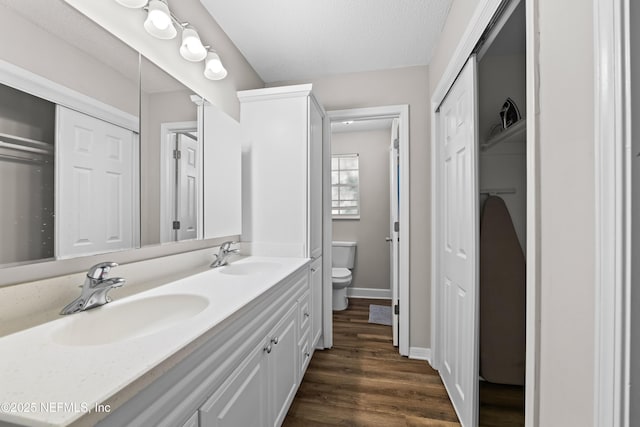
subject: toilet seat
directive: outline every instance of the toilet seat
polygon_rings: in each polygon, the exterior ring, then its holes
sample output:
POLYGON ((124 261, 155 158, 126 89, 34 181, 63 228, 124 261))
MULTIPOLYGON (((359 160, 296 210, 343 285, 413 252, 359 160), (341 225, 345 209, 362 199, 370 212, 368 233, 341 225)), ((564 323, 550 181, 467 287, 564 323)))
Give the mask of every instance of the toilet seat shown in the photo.
POLYGON ((351 276, 351 272, 349 269, 345 268, 332 268, 332 279, 345 279, 351 276))

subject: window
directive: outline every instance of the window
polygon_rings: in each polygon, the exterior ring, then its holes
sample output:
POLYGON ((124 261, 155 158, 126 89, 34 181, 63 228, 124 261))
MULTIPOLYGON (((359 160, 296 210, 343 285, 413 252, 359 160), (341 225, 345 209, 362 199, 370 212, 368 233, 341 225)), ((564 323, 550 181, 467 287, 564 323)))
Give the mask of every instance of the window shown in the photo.
POLYGON ((355 219, 359 218, 360 213, 359 204, 359 159, 358 154, 340 154, 338 155, 332 155, 332 214, 334 218, 351 218, 355 219))

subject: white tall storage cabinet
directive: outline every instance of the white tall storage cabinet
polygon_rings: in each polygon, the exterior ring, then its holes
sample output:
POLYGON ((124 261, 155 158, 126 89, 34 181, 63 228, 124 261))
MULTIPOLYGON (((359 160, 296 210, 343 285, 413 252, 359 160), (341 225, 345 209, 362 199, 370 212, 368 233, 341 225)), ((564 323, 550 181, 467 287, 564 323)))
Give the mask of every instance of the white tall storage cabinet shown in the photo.
MULTIPOLYGON (((242 147, 243 201, 242 242, 250 242, 251 251, 253 255, 306 257, 314 259, 313 266, 314 277, 322 278, 323 230, 323 205, 322 186, 323 176, 322 157, 324 111, 312 93, 312 84, 307 84, 245 91, 238 92, 241 107, 241 124, 248 140, 242 147)), ((312 317, 311 328, 312 348, 316 345, 321 334, 323 280, 313 280, 311 292, 312 317)))

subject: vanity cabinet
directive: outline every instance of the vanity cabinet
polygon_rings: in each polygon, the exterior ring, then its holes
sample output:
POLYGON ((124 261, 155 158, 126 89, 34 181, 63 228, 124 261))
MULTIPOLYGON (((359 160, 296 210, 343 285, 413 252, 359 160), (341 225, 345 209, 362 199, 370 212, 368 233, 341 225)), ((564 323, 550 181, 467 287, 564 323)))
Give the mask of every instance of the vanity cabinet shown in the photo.
POLYGON ((208 338, 180 362, 98 424, 102 426, 180 426, 197 427, 278 426, 282 424, 311 358, 311 331, 313 323, 310 282, 312 272, 309 264, 307 264, 232 315, 216 330, 212 330, 208 338))
POLYGON ((312 84, 299 85, 242 91, 237 93, 241 103, 241 125, 246 134, 247 140, 243 146, 243 217, 242 240, 250 242, 253 255, 306 257, 318 258, 323 254, 322 241, 322 155, 324 111, 311 91, 312 84))

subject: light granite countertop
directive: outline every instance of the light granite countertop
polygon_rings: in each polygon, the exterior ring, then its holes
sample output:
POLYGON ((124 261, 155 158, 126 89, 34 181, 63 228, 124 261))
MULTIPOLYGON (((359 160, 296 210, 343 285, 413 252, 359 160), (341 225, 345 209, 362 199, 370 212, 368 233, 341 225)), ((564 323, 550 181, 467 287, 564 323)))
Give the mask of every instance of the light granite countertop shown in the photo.
POLYGON ((203 272, 108 304, 102 307, 75 314, 0 338, 0 421, 32 426, 64 426, 75 422, 88 414, 100 411, 100 405, 222 322, 308 262, 306 258, 245 257, 228 266, 203 272), (176 311, 181 312, 184 302, 194 302, 193 311, 172 322, 170 318, 172 299, 165 296, 176 296, 176 311), (113 316, 113 328, 93 331, 85 342, 87 325, 102 325, 113 316), (242 274, 243 264, 253 264, 257 268, 249 274, 242 274), (156 319, 147 325, 135 315, 156 319), (145 308, 138 314, 134 308, 140 301, 145 308), (225 269, 235 268, 240 274, 225 274, 225 269), (120 340, 118 334, 130 335, 120 340), (127 325, 134 325, 128 331, 127 325))

